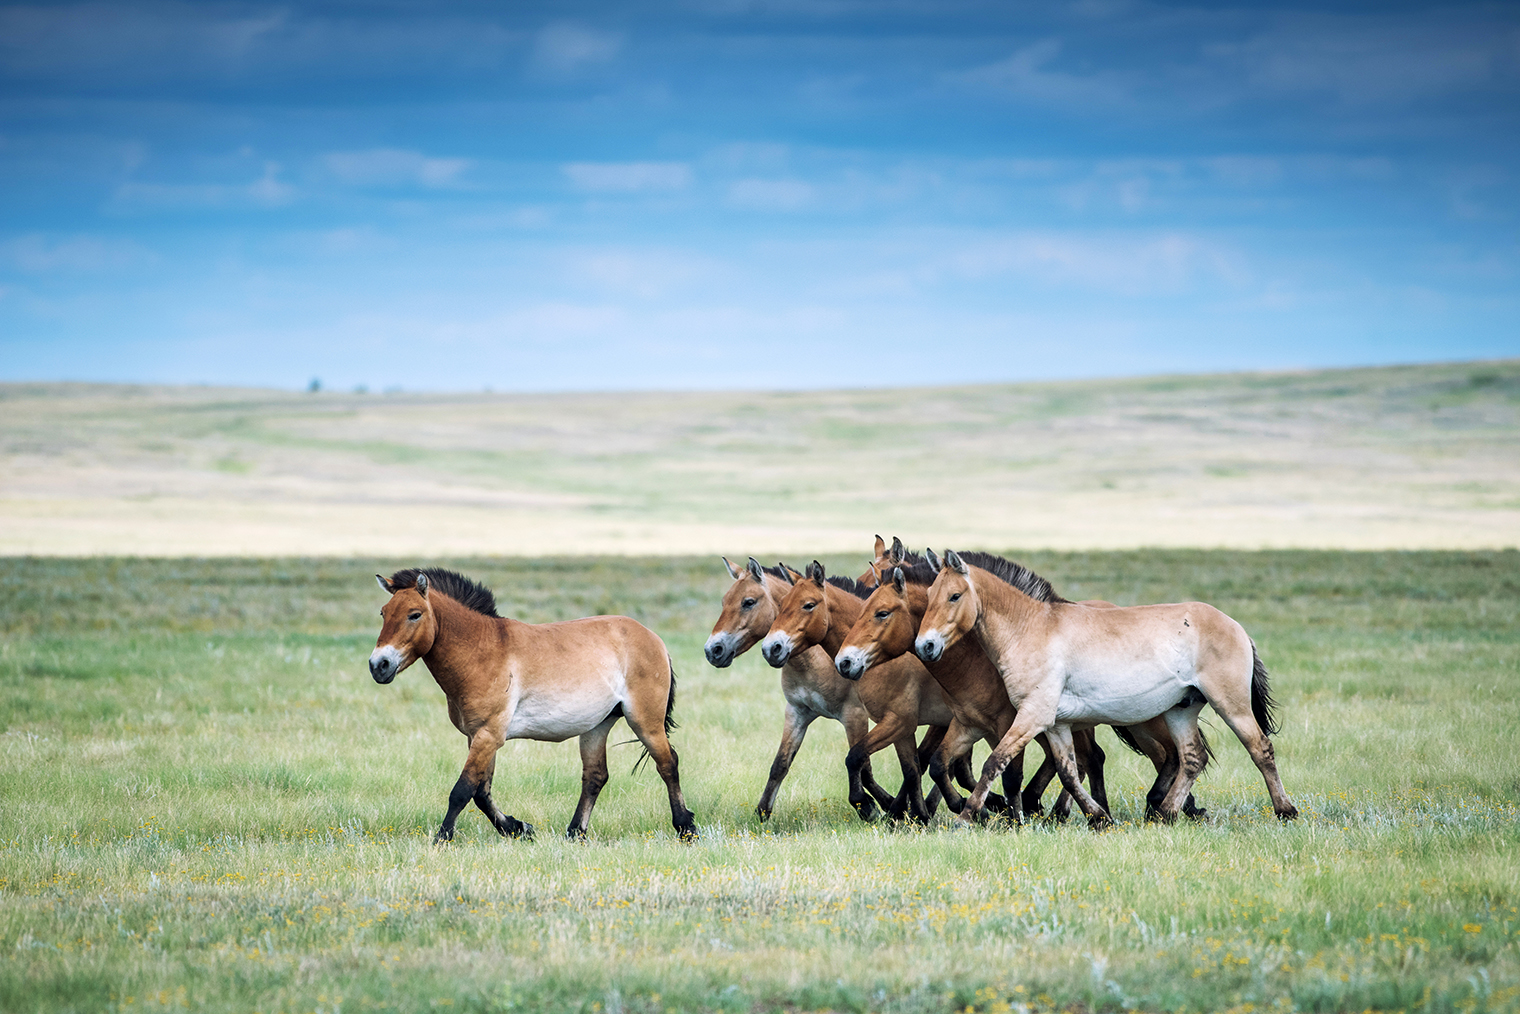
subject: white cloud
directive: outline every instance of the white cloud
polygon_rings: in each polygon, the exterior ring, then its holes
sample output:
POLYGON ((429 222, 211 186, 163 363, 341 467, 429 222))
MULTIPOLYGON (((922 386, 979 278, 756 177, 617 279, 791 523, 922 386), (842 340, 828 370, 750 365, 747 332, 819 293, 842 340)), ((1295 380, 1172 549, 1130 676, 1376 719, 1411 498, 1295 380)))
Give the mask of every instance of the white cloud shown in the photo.
POLYGON ((402 184, 415 184, 430 188, 443 188, 459 185, 459 178, 473 163, 470 159, 429 157, 415 151, 395 149, 372 149, 374 150, 328 153, 322 160, 332 174, 345 182, 356 185, 391 186, 402 184))
POLYGON ((533 63, 539 69, 558 74, 570 74, 587 66, 606 62, 615 57, 622 48, 623 40, 619 34, 598 31, 568 22, 559 22, 547 26, 539 32, 534 44, 533 63))
POLYGON ((733 182, 728 189, 730 202, 740 207, 763 210, 784 211, 796 211, 811 203, 815 195, 815 187, 803 181, 792 179, 744 179, 733 182))
POLYGON ((1046 39, 1020 49, 1001 61, 951 75, 951 80, 957 83, 989 89, 1016 97, 1053 105, 1110 107, 1130 102, 1131 87, 1112 73, 1081 75, 1050 69, 1064 48, 1060 39, 1046 39))
POLYGON ((629 163, 569 163, 562 167, 563 174, 578 188, 589 191, 630 193, 656 191, 673 191, 683 189, 691 183, 692 175, 689 164, 676 162, 633 162, 629 163))
POLYGON ((115 269, 156 260, 151 252, 130 240, 84 235, 53 239, 41 234, 31 234, 14 238, 0 245, 0 260, 30 273, 101 271, 115 269))
POLYGON ((159 184, 132 182, 123 184, 117 190, 113 200, 118 206, 153 207, 225 207, 248 206, 277 207, 288 203, 295 198, 295 189, 277 179, 282 168, 277 162, 265 162, 263 175, 247 184, 159 184))

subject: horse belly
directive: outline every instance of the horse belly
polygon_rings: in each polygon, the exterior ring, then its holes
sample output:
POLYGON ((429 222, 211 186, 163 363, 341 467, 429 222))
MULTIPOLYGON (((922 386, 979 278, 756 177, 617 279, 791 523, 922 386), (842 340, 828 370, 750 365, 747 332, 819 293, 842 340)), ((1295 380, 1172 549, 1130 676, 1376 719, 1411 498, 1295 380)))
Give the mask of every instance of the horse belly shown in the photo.
POLYGON ((524 695, 516 704, 507 732, 507 739, 530 739, 549 742, 559 742, 582 734, 599 725, 620 702, 611 687, 596 687, 577 695, 524 695))
POLYGON ((1068 676, 1057 706, 1057 720, 1064 723, 1098 723, 1119 725, 1138 724, 1163 713, 1177 704, 1187 693, 1188 685, 1170 668, 1146 667, 1138 671, 1076 673, 1068 676))

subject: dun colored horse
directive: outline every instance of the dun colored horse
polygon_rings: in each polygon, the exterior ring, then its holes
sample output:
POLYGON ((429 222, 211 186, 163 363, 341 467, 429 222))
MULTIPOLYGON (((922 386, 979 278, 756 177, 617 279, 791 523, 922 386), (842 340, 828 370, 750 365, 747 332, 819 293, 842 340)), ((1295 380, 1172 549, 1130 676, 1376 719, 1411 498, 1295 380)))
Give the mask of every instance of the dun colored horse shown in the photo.
MULTIPOLYGON (((909 552, 895 536, 890 550, 878 535, 871 574, 889 574, 890 580, 873 582, 879 585, 836 658, 836 668, 848 678, 885 659, 911 652, 940 561, 929 550, 928 559, 909 552)), ((994 666, 974 638, 964 638, 926 667, 944 687, 957 716, 961 740, 948 736, 942 750, 947 760, 955 750, 969 750, 977 738, 985 738, 994 748, 1011 725, 1016 713, 994 666)), ((1178 754, 1163 720, 1154 719, 1137 727, 1114 729, 1121 742, 1151 759, 1159 775, 1147 796, 1147 817, 1154 815, 1178 768, 1178 754)), ((1103 773, 1104 755, 1091 730, 1078 729, 1072 732, 1079 771, 1087 776, 1092 797, 1108 810, 1103 773)), ((1028 581, 1028 569, 990 554, 966 553, 963 558, 1003 577, 1023 580, 1024 591, 1056 601, 1063 601, 1048 584, 1028 581)), ((1022 810, 1035 816, 1042 812, 1040 797, 1057 771, 1043 736, 1038 737, 1047 757, 1022 793, 1022 810)), ((1022 770, 1022 757, 1015 757, 1003 772, 1004 792, 1014 791, 1022 770)), ((1072 797, 1063 789, 1051 815, 1063 821, 1069 813, 1072 797)), ((1183 805, 1184 814, 1197 818, 1206 816, 1189 795, 1183 805)), ((947 804, 958 813, 960 799, 947 791, 947 804)), ((1092 599, 1083 605, 1113 608, 1113 603, 1092 599)))
POLYGON ((1282 787, 1268 733, 1274 730, 1268 674, 1242 625, 1215 608, 1201 602, 1131 607, 1098 607, 1046 599, 1020 589, 1047 583, 1031 573, 1023 582, 1001 578, 949 551, 931 589, 914 651, 931 662, 968 634, 980 643, 998 670, 1019 713, 987 761, 981 779, 961 813, 961 820, 974 819, 993 779, 1035 736, 1045 732, 1061 780, 1096 828, 1112 821, 1107 812, 1081 786, 1072 754, 1072 730, 1100 724, 1132 726, 1161 716, 1180 752, 1181 768, 1157 808, 1162 819, 1174 820, 1208 757, 1197 725, 1203 703, 1211 704, 1244 744, 1262 775, 1279 819, 1292 819, 1299 814, 1282 787))
MULTIPOLYGON (((821 716, 841 722, 851 748, 866 738, 872 718, 854 683, 840 678, 822 648, 794 652, 781 668, 781 689, 786 705, 781 740, 755 813, 764 821, 771 817, 780 785, 788 773, 811 723, 821 716)), ((722 610, 704 649, 708 662, 718 668, 728 668, 736 658, 758 643, 769 631, 780 604, 792 587, 781 569, 764 568, 752 556, 744 569, 735 568, 725 557, 722 562, 733 581, 723 598, 722 610)), ((849 770, 849 798, 863 821, 873 819, 877 805, 890 810, 895 800, 873 778, 868 761, 862 768, 849 770)))
MULTIPOLYGON (((917 658, 905 655, 875 668, 865 679, 859 680, 860 695, 877 723, 865 740, 852 744, 845 763, 853 773, 873 754, 891 744, 896 750, 902 768, 905 815, 926 823, 931 813, 922 791, 923 767, 915 737, 920 724, 935 727, 940 733, 927 740, 933 748, 956 718, 943 690, 917 658)), ((848 578, 827 577, 822 564, 815 560, 804 573, 789 572, 794 585, 778 607, 778 614, 760 648, 770 665, 781 667, 796 652, 820 646, 831 659, 860 615, 869 589, 848 578)))
POLYGON ((469 752, 435 841, 452 841, 458 815, 472 799, 502 836, 532 838, 532 826, 500 812, 489 793, 498 751, 507 740, 525 738, 557 743, 578 735, 583 768, 582 794, 566 834, 573 839, 584 838, 597 797, 608 779, 606 748, 609 732, 620 717, 627 721, 667 786, 674 828, 683 841, 698 837, 693 814, 686 806, 679 783, 677 754, 668 741, 677 684, 667 648, 658 636, 629 617, 601 616, 549 624, 531 624, 499 616, 490 590, 448 569, 400 570, 387 579, 377 574, 380 587, 392 597, 381 611, 383 626, 368 665, 376 683, 387 684, 420 657, 446 695, 450 720, 469 742, 469 752))

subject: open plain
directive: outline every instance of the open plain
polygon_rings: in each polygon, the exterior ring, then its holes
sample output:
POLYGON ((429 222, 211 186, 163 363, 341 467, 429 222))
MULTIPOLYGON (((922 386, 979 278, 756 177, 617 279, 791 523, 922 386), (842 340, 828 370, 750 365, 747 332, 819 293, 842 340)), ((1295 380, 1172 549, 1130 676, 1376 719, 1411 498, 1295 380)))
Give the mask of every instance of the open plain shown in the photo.
MULTIPOLYGON (((10 1011, 766 1011, 1520 1011, 1520 585, 1519 363, 1293 375, 897 392, 526 398, 8 386, 2 392, 0 649, 0 1010, 10 1011), (960 547, 1007 548, 1069 596, 1128 603, 1206 599, 1239 619, 1258 642, 1282 710, 1277 759, 1302 819, 1280 825, 1241 745, 1205 711, 1216 757, 1196 788, 1209 819, 1161 827, 1141 822, 1148 765, 1101 731, 1118 828, 1102 833, 1040 821, 957 832, 861 823, 844 801, 843 732, 816 722, 767 824, 752 814, 781 729, 777 676, 753 652, 719 672, 701 656, 727 577, 713 551, 859 573, 875 532, 960 547), (674 739, 702 840, 676 841, 658 777, 619 746, 586 844, 561 840, 580 784, 575 744, 508 743, 494 788, 503 809, 538 826, 536 842, 504 841, 471 809, 449 848, 430 844, 465 750, 423 665, 380 687, 365 672, 383 598, 371 575, 421 563, 452 566, 492 586, 504 613, 535 622, 611 611, 633 615, 667 639, 680 679, 674 739)), ((896 763, 878 755, 877 776, 895 788, 896 763)))
POLYGON ((854 552, 873 531, 962 546, 1082 549, 1163 546, 1258 548, 1492 548, 1520 543, 1520 361, 1327 371, 870 391, 544 395, 363 393, 0 384, 0 554, 245 555, 854 552))

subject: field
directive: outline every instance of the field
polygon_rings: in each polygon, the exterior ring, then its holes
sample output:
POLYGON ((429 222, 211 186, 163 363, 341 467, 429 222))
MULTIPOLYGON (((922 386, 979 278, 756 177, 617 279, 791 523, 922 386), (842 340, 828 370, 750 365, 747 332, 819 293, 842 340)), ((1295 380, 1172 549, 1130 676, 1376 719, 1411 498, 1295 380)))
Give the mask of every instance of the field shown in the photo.
POLYGON ((853 552, 874 532, 961 546, 1081 549, 1153 546, 1229 548, 1496 548, 1520 543, 1520 360, 1347 370, 859 391, 521 395, 322 392, 31 384, 0 384, 0 555, 508 555, 853 552))
MULTIPOLYGON (((1278 762, 1303 819, 1279 826, 1243 749, 1213 720, 1217 759, 1197 787, 1209 821, 1165 827, 1138 824, 1146 772, 1104 731, 1118 828, 1096 835, 1077 825, 909 830, 860 823, 843 801, 842 734, 817 723, 767 825, 751 814, 780 730, 776 675, 752 655, 719 672, 700 657, 726 579, 715 557, 478 558, 451 564, 495 587, 504 612, 535 621, 613 610, 637 616, 668 639, 681 677, 676 741, 702 841, 678 844, 654 772, 628 773, 636 748, 618 747, 587 844, 560 840, 579 786, 574 745, 508 744, 496 777, 497 800, 540 829, 537 842, 503 842, 470 810, 452 847, 429 844, 464 751, 422 666, 379 688, 364 669, 382 598, 369 575, 413 561, 321 558, 237 559, 5 558, 0 613, 0 1009, 11 1011, 565 1010, 587 1012, 818 1010, 1513 1011, 1520 1005, 1520 552, 1363 552, 1154 550, 1020 553, 1066 595, 1134 602, 1206 598, 1242 620, 1259 643, 1283 707, 1278 762)), ((833 569, 859 569, 868 544, 824 560, 833 569)))

